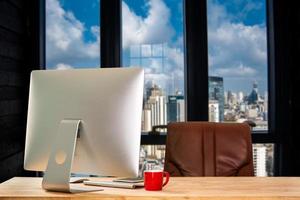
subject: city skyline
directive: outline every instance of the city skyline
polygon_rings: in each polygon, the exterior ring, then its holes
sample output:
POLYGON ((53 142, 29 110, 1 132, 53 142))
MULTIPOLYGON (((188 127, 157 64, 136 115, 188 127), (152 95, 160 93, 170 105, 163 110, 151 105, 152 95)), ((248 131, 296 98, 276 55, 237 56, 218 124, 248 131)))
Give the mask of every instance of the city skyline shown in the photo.
MULTIPOLYGON (((236 93, 229 91, 224 92, 223 81, 222 77, 209 77, 209 90, 208 113, 209 121, 214 122, 243 122, 248 120, 252 121, 257 125, 252 129, 257 130, 268 130, 268 97, 266 93, 263 95, 259 94, 258 89, 258 83, 254 82, 252 85, 252 90, 247 95, 242 92, 236 93)), ((142 132, 151 132, 153 126, 161 125, 165 125, 170 122, 179 121, 185 121, 185 98, 183 94, 178 91, 171 94, 166 93, 163 89, 154 83, 150 84, 147 84, 144 92, 144 103, 142 115, 142 132)))
MULTIPOLYGON (((229 92, 237 94, 242 92, 243 94, 247 96, 251 94, 253 88, 253 84, 257 84, 258 86, 257 91, 260 96, 264 97, 268 92, 267 90, 263 91, 261 89, 258 82, 254 80, 253 82, 249 82, 247 88, 250 88, 245 91, 228 89, 229 90, 225 90, 225 86, 223 85, 224 87, 223 91, 224 91, 223 95, 224 94, 229 92)), ((151 81, 149 80, 145 82, 145 91, 146 91, 148 87, 149 89, 149 85, 155 85, 160 88, 164 90, 162 91, 167 95, 175 95, 178 93, 185 95, 184 94, 184 90, 179 90, 179 88, 177 87, 172 87, 174 86, 170 87, 174 89, 170 90, 167 90, 172 92, 167 92, 167 91, 163 89, 166 87, 162 87, 159 83, 158 85, 155 81, 151 81)), ((213 78, 219 78, 224 79, 223 77, 217 76, 209 76, 208 79, 210 85, 210 80, 213 78)), ((223 84, 224 84, 224 80, 223 79, 223 84)))

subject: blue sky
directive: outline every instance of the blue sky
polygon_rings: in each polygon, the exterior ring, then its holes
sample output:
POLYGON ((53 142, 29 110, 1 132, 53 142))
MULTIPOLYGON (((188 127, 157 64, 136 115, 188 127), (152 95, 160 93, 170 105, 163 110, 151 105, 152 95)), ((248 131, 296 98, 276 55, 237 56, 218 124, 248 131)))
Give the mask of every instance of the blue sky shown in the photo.
POLYGON ((262 0, 250 0, 252 1, 244 0, 229 0, 231 1, 225 0, 220 0, 215 2, 217 3, 215 4, 219 4, 223 5, 227 10, 229 14, 230 13, 235 17, 233 21, 236 22, 242 22, 246 25, 265 24, 266 18, 265 12, 266 6, 266 2, 262 0))
MULTIPOLYGON (((88 28, 95 25, 100 25, 100 13, 99 11, 100 7, 99 0, 60 0, 62 7, 66 10, 72 11, 76 17, 78 19, 82 22, 84 22, 85 26, 88 28)), ((84 36, 85 41, 92 41, 96 39, 93 36, 89 31, 85 31, 84 36)))
MULTIPOLYGON (((267 68, 265 26, 265 0, 208 0, 208 21, 209 71, 210 75, 215 75, 224 77, 225 90, 251 92, 252 82, 258 81, 260 93, 263 94, 267 87, 267 68)), ((176 79, 176 87, 183 91, 183 18, 183 6, 181 0, 125 0, 123 4, 123 28, 124 32, 123 39, 123 65, 130 65, 129 55, 130 46, 138 44, 155 44, 164 43, 168 52, 166 59, 168 72, 160 75, 155 69, 155 61, 150 62, 147 67, 148 78, 158 82, 163 87, 167 87, 176 79), (175 74, 171 80, 170 74, 175 74)), ((100 43, 99 32, 101 25, 99 18, 99 0, 47 0, 47 11, 47 42, 46 51, 48 68, 62 68, 99 66, 99 47, 100 43), (60 8, 62 12, 57 12, 60 8)))
MULTIPOLYGON (((259 0, 245 1, 247 0, 222 0, 216 1, 208 0, 208 5, 212 2, 223 5, 227 9, 229 13, 236 17, 231 21, 238 22, 242 22, 246 25, 265 24, 266 17, 265 14, 265 1, 259 0)), ((62 7, 66 10, 72 11, 75 14, 76 18, 83 22, 88 27, 95 25, 100 25, 99 0, 78 0, 74 1, 68 0, 60 0, 62 7)), ((183 28, 182 30, 183 11, 182 4, 183 4, 181 0, 166 0, 165 2, 172 12, 171 24, 175 29, 177 35, 182 35, 183 28)), ((138 15, 145 17, 148 11, 146 4, 147 0, 125 0, 126 4, 138 15)), ((93 40, 93 38, 88 31, 84 33, 87 40, 93 40)))
POLYGON ((259 85, 259 91, 262 96, 267 89, 267 60, 266 25, 266 5, 264 0, 233 0, 229 1, 225 0, 208 0, 208 36, 209 58, 209 74, 221 76, 224 78, 224 82, 225 90, 230 90, 235 92, 240 91, 247 93, 249 93, 252 88, 252 82, 257 81, 259 85))

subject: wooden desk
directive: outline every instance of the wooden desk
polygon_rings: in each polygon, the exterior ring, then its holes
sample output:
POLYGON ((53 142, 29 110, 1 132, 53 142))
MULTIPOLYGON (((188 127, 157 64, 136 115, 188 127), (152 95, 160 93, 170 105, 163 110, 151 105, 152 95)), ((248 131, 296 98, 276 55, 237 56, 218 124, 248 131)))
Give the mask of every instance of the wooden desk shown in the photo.
POLYGON ((104 191, 88 193, 72 194, 49 192, 44 191, 41 187, 41 178, 22 178, 16 177, 5 182, 0 185, 0 199, 40 199, 38 200, 45 199, 85 199, 83 200, 92 199, 103 199, 108 200, 113 199, 126 200, 145 199, 152 200, 161 199, 165 200, 170 199, 207 199, 211 200, 230 199, 248 199, 246 200, 255 199, 265 200, 274 199, 300 199, 300 178, 292 177, 273 177, 268 178, 248 177, 200 177, 190 178, 186 177, 178 178, 171 178, 169 184, 161 191, 152 192, 146 191, 143 188, 134 190, 128 189, 104 188, 104 191))

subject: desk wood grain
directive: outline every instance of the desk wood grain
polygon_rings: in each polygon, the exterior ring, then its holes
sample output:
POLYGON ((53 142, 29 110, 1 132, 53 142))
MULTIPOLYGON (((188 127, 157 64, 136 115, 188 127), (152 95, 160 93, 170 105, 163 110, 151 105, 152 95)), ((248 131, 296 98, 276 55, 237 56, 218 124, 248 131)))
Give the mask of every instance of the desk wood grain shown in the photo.
POLYGON ((168 185, 161 191, 149 192, 151 191, 146 191, 142 188, 133 190, 131 189, 104 188, 104 191, 92 192, 88 193, 70 194, 44 191, 41 187, 41 178, 25 178, 15 177, 1 184, 0 185, 0 199, 30 199, 49 200, 60 199, 69 200, 73 199, 92 200, 102 199, 109 200, 115 199, 120 200, 129 200, 144 199, 148 200, 189 199, 200 199, 219 200, 223 199, 246 200, 258 199, 262 200, 281 199, 300 199, 300 177, 217 177, 172 177, 168 185))

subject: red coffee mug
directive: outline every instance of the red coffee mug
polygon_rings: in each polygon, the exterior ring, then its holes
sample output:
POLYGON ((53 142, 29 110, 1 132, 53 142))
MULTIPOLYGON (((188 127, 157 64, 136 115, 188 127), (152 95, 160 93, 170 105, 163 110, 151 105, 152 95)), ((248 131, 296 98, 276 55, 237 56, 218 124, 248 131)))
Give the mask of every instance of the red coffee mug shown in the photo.
POLYGON ((155 191, 162 190, 162 187, 166 185, 169 181, 169 178, 170 176, 168 172, 157 170, 149 170, 144 172, 144 185, 145 189, 151 191, 155 191), (166 178, 164 182, 163 184, 163 180, 164 176, 166 178))

